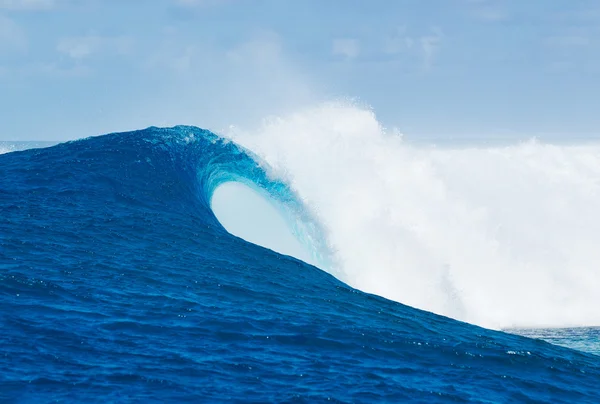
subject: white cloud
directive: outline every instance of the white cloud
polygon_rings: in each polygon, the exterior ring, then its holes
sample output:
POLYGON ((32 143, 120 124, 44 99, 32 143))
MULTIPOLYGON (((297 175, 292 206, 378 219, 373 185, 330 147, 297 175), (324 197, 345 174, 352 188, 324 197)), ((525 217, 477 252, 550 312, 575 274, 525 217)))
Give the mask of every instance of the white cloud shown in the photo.
POLYGON ((256 65, 267 67, 272 63, 278 63, 281 58, 283 51, 282 39, 276 34, 272 32, 263 32, 251 39, 231 49, 226 52, 227 56, 232 62, 239 63, 245 63, 250 62, 256 65))
POLYGON ((284 113, 311 102, 313 98, 313 82, 302 73, 296 60, 290 59, 286 53, 285 44, 279 35, 268 30, 249 34, 246 39, 231 46, 223 47, 211 42, 196 41, 192 44, 176 30, 165 33, 164 39, 156 44, 145 66, 148 72, 157 78, 157 86, 168 84, 165 97, 151 101, 157 105, 141 105, 139 114, 147 118, 147 122, 135 124, 134 128, 150 124, 170 125, 184 122, 212 128, 217 131, 225 130, 229 124, 246 126, 255 124, 267 115, 284 113))
POLYGON ((591 24, 596 26, 600 21, 600 8, 597 3, 595 4, 589 4, 591 7, 574 7, 567 10, 562 10, 558 12, 554 13, 549 16, 550 21, 555 22, 563 23, 565 22, 573 24, 591 24))
POLYGON ((557 61, 549 64, 549 66, 548 66, 550 70, 556 72, 560 72, 562 73, 574 70, 577 66, 574 62, 570 61, 557 61))
POLYGON ((503 21, 508 19, 508 13, 502 10, 491 8, 480 8, 472 12, 473 17, 480 20, 485 21, 492 22, 503 21))
POLYGON ((92 73, 92 69, 86 66, 80 65, 66 66, 53 62, 39 62, 26 65, 19 70, 19 74, 26 76, 30 76, 61 77, 80 77, 88 75, 92 73))
POLYGON ((332 47, 332 53, 335 55, 340 55, 345 57, 349 59, 353 59, 357 57, 360 53, 360 45, 358 40, 349 38, 341 38, 333 40, 332 47))
POLYGON ((429 70, 433 65, 436 56, 443 38, 443 34, 440 28, 434 28, 427 34, 410 36, 405 27, 398 27, 394 35, 388 36, 383 43, 382 51, 389 55, 395 55, 403 53, 410 55, 414 58, 420 58, 422 61, 422 65, 425 70, 429 70))
POLYGON ((56 0, 0 0, 0 9, 15 10, 33 11, 42 10, 48 10, 54 8, 56 5, 56 0))
POLYGON ((419 40, 421 45, 421 49, 423 56, 423 65, 425 69, 429 70, 432 66, 442 40, 443 35, 440 29, 434 28, 432 34, 426 36, 422 36, 419 40))
POLYGON ((591 44, 591 40, 588 36, 580 35, 566 35, 562 36, 557 36, 549 37, 546 41, 548 45, 558 47, 572 48, 579 47, 583 47, 587 46, 591 44))
POLYGON ((8 67, 0 66, 0 78, 21 79, 28 79, 33 77, 38 78, 42 77, 47 78, 56 78, 81 77, 89 75, 93 72, 91 68, 80 64, 73 64, 72 66, 68 66, 55 62, 28 62, 18 66, 8 67))
POLYGON ((169 67, 178 73, 185 73, 189 72, 193 69, 195 61, 196 61, 201 53, 196 46, 191 45, 187 45, 184 49, 179 51, 179 53, 173 56, 163 59, 162 63, 169 67))
POLYGON ((16 23, 9 19, 0 15, 0 50, 24 50, 27 46, 27 42, 25 34, 23 31, 16 23))
POLYGON ((383 48, 383 52, 387 54, 395 54, 400 53, 404 51, 409 50, 413 47, 415 40, 406 34, 406 27, 399 27, 393 35, 387 37, 384 41, 383 48))
POLYGON ((470 16, 478 20, 486 22, 494 22, 509 20, 509 15, 502 5, 502 2, 498 0, 467 0, 468 7, 470 16))
POLYGON ((79 61, 100 53, 109 53, 123 55, 130 53, 133 46, 133 40, 128 37, 106 37, 95 35, 88 35, 80 37, 70 37, 61 39, 57 45, 57 51, 66 55, 75 60, 79 61))
POLYGON ((176 6, 185 7, 207 7, 218 6, 226 3, 230 0, 173 0, 176 6))

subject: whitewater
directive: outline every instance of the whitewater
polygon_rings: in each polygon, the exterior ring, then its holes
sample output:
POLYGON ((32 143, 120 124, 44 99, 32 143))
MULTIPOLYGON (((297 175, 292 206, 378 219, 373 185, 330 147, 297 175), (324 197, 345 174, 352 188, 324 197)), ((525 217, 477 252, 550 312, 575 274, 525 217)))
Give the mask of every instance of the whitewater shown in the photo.
POLYGON ((595 326, 600 324, 600 275, 596 263, 600 261, 600 251, 597 246, 600 223, 600 143, 554 144, 528 139, 498 146, 446 144, 438 146, 407 141, 397 130, 385 130, 370 109, 338 102, 324 104, 281 117, 268 118, 259 128, 246 131, 232 127, 226 135, 258 154, 265 162, 270 174, 289 183, 322 225, 330 259, 322 266, 343 281, 356 288, 416 307, 472 323, 494 328, 595 326))

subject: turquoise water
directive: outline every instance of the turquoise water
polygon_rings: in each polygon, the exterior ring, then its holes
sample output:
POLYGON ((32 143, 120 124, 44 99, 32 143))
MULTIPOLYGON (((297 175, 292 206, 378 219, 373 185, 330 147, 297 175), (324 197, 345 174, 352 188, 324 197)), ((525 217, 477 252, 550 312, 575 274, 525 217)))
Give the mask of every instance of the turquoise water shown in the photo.
POLYGON ((506 330, 509 332, 528 337, 541 339, 551 343, 595 354, 600 356, 600 327, 579 327, 576 328, 542 329, 522 329, 506 330))

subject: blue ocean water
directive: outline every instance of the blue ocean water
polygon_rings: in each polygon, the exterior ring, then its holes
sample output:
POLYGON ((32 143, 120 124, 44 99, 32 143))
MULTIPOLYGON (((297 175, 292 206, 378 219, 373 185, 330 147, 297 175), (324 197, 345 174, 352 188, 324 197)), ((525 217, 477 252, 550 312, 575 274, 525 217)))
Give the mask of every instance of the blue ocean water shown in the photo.
POLYGON ((480 328, 357 291, 317 268, 230 235, 220 224, 209 206, 212 193, 219 184, 233 180, 255 185, 292 208, 299 203, 285 184, 269 178, 253 155, 209 132, 194 127, 175 127, 101 136, 44 148, 0 154, 0 402, 194 402, 217 401, 271 402, 522 402, 600 402, 600 357, 534 339, 480 328))

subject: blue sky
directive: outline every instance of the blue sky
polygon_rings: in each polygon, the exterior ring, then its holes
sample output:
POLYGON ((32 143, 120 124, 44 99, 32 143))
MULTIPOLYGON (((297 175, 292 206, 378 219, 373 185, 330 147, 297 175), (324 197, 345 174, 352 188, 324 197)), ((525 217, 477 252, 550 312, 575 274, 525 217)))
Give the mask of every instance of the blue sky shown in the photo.
POLYGON ((384 125, 396 127, 409 136, 487 136, 526 137, 549 134, 568 137, 600 134, 600 1, 589 0, 259 0, 0 0, 0 140, 52 139, 60 140, 156 125, 193 124, 218 131, 230 125, 253 125, 263 117, 323 101, 350 96, 373 108, 384 125))

